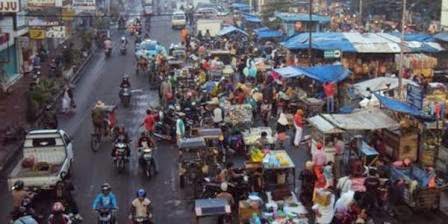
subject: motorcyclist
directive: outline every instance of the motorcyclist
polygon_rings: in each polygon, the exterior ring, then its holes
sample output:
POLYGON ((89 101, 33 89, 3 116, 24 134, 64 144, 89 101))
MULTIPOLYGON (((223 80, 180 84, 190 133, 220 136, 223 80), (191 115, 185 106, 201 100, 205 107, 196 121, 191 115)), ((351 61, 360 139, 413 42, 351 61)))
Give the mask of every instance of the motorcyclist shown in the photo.
POLYGON ((115 220, 115 216, 114 213, 118 208, 117 201, 115 196, 111 191, 111 186, 107 183, 105 183, 101 185, 101 193, 97 195, 93 203, 93 204, 92 208, 97 211, 103 210, 107 210, 110 211, 113 218, 111 219, 115 220))
MULTIPOLYGON (((156 145, 154 141, 146 132, 142 132, 137 144, 137 147, 141 149, 150 148, 154 149, 153 150, 152 153, 152 157, 151 157, 156 173, 158 172, 158 165, 156 157, 157 154, 155 148, 156 145)), ((145 159, 144 161, 143 153, 140 153, 139 156, 139 162, 141 165, 145 164, 145 159)))
MULTIPOLYGON (((130 143, 131 142, 128 134, 124 126, 117 128, 115 135, 114 143, 122 143, 126 144, 126 157, 128 157, 129 159, 130 153, 130 149, 128 143, 130 143)), ((116 151, 116 147, 114 146, 111 154, 113 158, 115 155, 116 151)))
POLYGON ((122 78, 122 80, 120 84, 120 88, 130 88, 131 86, 129 79, 129 77, 126 73, 122 78))
POLYGON ((155 145, 155 143, 152 138, 148 136, 145 132, 142 132, 140 138, 139 138, 137 146, 140 148, 145 147, 151 147, 155 145), (146 146, 144 145, 145 143, 146 141, 146 146))
POLYGON ((27 191, 24 187, 24 182, 20 180, 17 180, 14 184, 12 188, 13 207, 14 211, 15 210, 19 209, 22 205, 23 200, 28 197, 30 198, 32 197, 32 193, 27 191))
MULTIPOLYGON (((106 106, 102 101, 98 100, 92 110, 91 115, 92 120, 95 131, 95 133, 102 133, 102 129, 104 128, 105 124, 105 114, 104 116, 106 106)), ((106 134, 105 132, 102 134, 106 134)))
POLYGON ((151 202, 146 196, 146 191, 143 189, 138 189, 136 195, 137 193, 137 198, 134 199, 131 203, 129 219, 135 221, 136 218, 140 218, 147 219, 140 223, 146 224, 149 224, 152 217, 151 210, 151 202))
POLYGON ((113 43, 112 42, 110 38, 108 36, 104 42, 104 46, 105 50, 111 50, 112 48, 113 43))
POLYGON ((123 46, 124 45, 126 47, 128 43, 128 41, 125 36, 122 36, 121 39, 121 45, 123 46))
POLYGON ((61 202, 55 202, 53 205, 51 214, 48 219, 48 224, 70 224, 72 223, 70 217, 66 214, 65 213, 65 208, 61 202))

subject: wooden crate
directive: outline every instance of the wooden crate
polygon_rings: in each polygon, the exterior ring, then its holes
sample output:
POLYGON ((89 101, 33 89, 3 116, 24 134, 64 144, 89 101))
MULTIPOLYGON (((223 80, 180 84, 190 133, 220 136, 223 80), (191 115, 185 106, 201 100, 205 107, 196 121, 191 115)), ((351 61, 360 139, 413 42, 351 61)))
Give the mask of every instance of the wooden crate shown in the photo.
POLYGON ((405 134, 407 135, 402 135, 398 132, 385 130, 383 134, 384 134, 384 140, 386 147, 386 151, 388 155, 394 160, 402 160, 408 158, 415 163, 418 157, 418 135, 415 133, 405 134))

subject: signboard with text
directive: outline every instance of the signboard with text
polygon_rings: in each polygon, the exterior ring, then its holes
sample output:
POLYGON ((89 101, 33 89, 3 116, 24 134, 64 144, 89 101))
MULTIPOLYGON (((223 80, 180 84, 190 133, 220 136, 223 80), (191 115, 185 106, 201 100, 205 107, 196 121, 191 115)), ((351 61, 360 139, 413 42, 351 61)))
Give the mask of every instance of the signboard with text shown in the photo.
POLYGON ((15 13, 19 12, 19 0, 0 0, 0 13, 15 13))
POLYGON ((407 103, 409 104, 413 107, 419 110, 422 110, 423 104, 423 98, 424 96, 422 88, 418 86, 410 84, 408 84, 407 89, 407 103))
POLYGON ((29 31, 29 35, 30 39, 40 40, 45 39, 45 35, 46 31, 42 29, 30 29, 29 31))
POLYGON ((66 37, 66 33, 65 26, 56 26, 52 27, 49 27, 46 32, 46 38, 64 38, 66 37))
POLYGON ((340 58, 342 53, 341 52, 340 50, 325 50, 324 53, 324 58, 340 58))
POLYGON ((28 7, 31 8, 40 8, 51 7, 55 7, 56 5, 56 1, 54 0, 28 0, 27 3, 28 7))
POLYGON ((31 27, 41 27, 58 26, 60 23, 57 17, 29 17, 28 20, 28 25, 31 27))
POLYGON ((79 10, 83 10, 92 11, 96 10, 96 0, 72 0, 72 5, 74 9, 79 10))

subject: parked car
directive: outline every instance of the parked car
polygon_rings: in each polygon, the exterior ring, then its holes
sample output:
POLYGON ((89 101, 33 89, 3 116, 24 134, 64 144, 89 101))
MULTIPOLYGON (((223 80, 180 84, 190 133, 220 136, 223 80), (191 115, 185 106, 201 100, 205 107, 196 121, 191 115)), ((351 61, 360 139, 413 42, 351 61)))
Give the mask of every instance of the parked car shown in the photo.
POLYGON ((74 159, 72 139, 65 131, 55 129, 32 130, 26 135, 23 147, 23 153, 22 158, 11 172, 8 178, 8 186, 11 188, 18 179, 24 182, 25 186, 45 190, 51 190, 61 178, 70 174, 71 166, 74 159))
POLYGON ((186 26, 186 17, 184 12, 182 11, 177 11, 173 13, 171 20, 171 25, 173 29, 180 28, 182 28, 186 26))

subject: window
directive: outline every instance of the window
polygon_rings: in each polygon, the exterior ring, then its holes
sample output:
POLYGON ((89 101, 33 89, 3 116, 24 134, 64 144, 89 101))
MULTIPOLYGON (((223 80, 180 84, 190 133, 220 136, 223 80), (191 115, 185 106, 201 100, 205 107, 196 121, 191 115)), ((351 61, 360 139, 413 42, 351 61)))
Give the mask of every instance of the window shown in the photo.
POLYGON ((37 139, 32 139, 32 146, 35 147, 43 147, 56 146, 56 139, 54 138, 35 138, 37 139))

